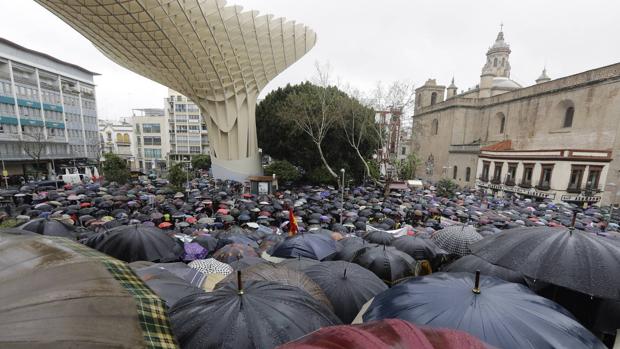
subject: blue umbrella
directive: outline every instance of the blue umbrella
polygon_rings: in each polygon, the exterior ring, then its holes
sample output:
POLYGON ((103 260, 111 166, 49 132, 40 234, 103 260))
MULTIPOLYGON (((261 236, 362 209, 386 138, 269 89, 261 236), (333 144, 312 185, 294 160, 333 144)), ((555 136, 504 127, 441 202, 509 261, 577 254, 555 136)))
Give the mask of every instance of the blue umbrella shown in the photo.
POLYGON ((332 256, 337 252, 337 245, 335 240, 320 234, 299 234, 291 237, 288 237, 274 247, 270 254, 275 257, 284 258, 294 258, 303 257, 318 260, 320 261, 332 256))
POLYGON ((537 295, 521 284, 509 283, 494 277, 475 277, 470 273, 437 273, 433 275, 415 278, 397 285, 376 296, 363 317, 364 322, 393 318, 401 319, 420 325, 463 330, 498 348, 510 349, 545 348, 605 348, 604 344, 576 321, 568 311, 554 302, 537 295))

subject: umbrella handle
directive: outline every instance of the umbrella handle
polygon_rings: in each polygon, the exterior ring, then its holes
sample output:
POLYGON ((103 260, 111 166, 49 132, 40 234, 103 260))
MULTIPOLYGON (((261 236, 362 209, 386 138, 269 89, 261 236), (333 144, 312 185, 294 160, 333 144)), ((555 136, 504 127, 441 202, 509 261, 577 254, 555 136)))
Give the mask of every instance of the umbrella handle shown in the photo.
POLYGON ((241 270, 238 270, 237 273, 237 281, 238 291, 238 295, 243 295, 244 293, 242 285, 241 270))
POLYGON ((472 288, 472 292, 476 294, 480 294, 481 293, 480 288, 480 270, 476 270, 475 279, 475 284, 473 290, 472 288))

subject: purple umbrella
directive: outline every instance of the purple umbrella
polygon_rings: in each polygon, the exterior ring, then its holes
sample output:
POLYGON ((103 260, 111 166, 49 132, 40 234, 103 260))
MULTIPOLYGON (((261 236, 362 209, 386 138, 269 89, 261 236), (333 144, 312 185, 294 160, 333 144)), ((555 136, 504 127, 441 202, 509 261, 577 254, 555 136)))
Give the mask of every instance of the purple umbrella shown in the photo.
POLYGON ((194 242, 184 243, 184 251, 183 260, 187 262, 192 261, 198 259, 205 259, 208 253, 208 250, 203 247, 198 243, 194 242))

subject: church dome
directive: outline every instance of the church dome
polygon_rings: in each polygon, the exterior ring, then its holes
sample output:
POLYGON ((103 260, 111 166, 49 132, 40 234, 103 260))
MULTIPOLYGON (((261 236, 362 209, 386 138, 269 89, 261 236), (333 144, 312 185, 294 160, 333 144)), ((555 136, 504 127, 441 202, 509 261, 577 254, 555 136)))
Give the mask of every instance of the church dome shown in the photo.
POLYGON ((492 88, 496 89, 509 90, 519 89, 523 87, 520 84, 509 78, 503 77, 494 77, 493 79, 492 88))

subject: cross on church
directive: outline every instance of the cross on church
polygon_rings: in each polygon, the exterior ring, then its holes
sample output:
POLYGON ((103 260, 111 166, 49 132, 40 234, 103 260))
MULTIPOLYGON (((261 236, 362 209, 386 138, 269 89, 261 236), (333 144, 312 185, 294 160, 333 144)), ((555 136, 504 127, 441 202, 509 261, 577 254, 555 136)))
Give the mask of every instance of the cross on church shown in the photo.
POLYGON ((500 31, 503 31, 503 27, 504 25, 502 21, 500 24, 500 31))

